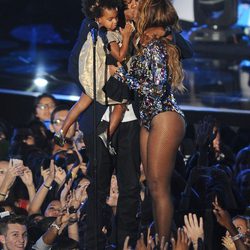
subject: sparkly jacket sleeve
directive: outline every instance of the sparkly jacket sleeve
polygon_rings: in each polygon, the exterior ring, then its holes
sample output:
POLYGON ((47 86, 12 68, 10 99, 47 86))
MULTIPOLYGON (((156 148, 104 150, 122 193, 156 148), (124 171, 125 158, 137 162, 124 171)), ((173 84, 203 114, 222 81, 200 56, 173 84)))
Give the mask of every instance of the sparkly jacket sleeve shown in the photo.
POLYGON ((129 87, 131 89, 135 90, 140 96, 151 95, 156 95, 155 98, 160 98, 166 91, 170 91, 170 86, 168 83, 167 60, 167 55, 164 44, 159 40, 152 41, 147 47, 143 49, 142 54, 136 56, 132 58, 130 69, 128 73, 122 67, 117 70, 116 76, 125 82, 129 87))

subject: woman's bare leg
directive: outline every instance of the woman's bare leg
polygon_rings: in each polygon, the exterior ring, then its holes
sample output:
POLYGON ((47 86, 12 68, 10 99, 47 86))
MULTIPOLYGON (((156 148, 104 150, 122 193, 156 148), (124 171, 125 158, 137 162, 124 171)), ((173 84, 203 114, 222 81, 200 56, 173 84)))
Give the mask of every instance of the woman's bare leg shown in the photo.
POLYGON ((159 237, 165 236, 166 240, 169 240, 173 211, 171 196, 170 186, 173 169, 175 164, 176 154, 185 132, 185 123, 182 117, 175 112, 168 111, 159 114, 154 117, 148 139, 147 150, 147 173, 146 175, 153 202, 153 207, 157 232, 159 233, 159 237))
POLYGON ((144 127, 141 127, 140 132, 140 149, 141 159, 143 167, 144 172, 147 179, 147 154, 148 138, 149 134, 148 130, 144 127))

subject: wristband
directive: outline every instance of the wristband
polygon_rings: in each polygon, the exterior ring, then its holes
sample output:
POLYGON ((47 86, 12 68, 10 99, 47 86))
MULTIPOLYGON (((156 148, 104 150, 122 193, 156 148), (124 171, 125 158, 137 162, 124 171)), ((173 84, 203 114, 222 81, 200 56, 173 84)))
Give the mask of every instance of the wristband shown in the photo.
POLYGON ((232 241, 235 241, 243 237, 243 235, 244 234, 240 233, 236 235, 232 237, 231 236, 232 241))
POLYGON ((55 227, 59 232, 60 228, 56 223, 52 223, 50 226, 51 227, 55 227))
POLYGON ((52 186, 48 186, 45 184, 42 185, 49 190, 51 190, 52 186))

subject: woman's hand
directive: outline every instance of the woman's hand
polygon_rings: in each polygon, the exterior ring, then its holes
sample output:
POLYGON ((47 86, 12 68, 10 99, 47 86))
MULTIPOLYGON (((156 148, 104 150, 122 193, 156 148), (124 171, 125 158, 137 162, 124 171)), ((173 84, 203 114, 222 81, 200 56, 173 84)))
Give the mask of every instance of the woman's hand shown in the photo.
POLYGON ((108 67, 110 76, 113 76, 117 71, 118 69, 119 68, 113 65, 109 65, 108 67))
POLYGON ((63 191, 62 189, 60 196, 60 200, 63 208, 65 206, 67 202, 67 198, 71 187, 73 182, 72 179, 69 179, 68 183, 65 183, 64 186, 63 191))
POLYGON ((33 177, 32 172, 28 167, 24 167, 24 170, 22 175, 20 175, 21 180, 22 180, 26 187, 29 187, 34 185, 33 181, 33 177))

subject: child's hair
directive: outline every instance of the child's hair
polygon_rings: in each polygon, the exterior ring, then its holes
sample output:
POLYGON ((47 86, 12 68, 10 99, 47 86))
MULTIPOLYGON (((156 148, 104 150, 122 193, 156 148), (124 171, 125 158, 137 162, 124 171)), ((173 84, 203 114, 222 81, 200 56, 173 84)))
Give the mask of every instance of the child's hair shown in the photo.
POLYGON ((82 0, 82 11, 86 18, 87 17, 93 19, 101 17, 103 14, 103 10, 106 9, 121 9, 122 3, 124 1, 120 0, 82 0))

